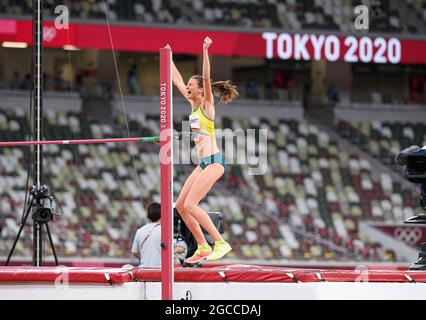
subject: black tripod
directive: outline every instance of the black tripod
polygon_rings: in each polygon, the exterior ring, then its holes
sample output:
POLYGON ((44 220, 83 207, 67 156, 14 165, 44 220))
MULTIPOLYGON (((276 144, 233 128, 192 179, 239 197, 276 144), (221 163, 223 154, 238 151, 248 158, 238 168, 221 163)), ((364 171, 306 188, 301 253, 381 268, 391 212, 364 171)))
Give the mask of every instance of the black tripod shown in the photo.
POLYGON ((33 186, 30 193, 30 199, 27 204, 27 208, 23 217, 21 225, 10 252, 5 265, 8 266, 13 253, 29 215, 32 211, 33 227, 33 266, 42 266, 43 242, 43 226, 45 226, 54 257, 56 266, 59 265, 56 253, 49 228, 48 223, 53 220, 53 210, 52 208, 53 198, 50 193, 48 187, 43 185, 40 188, 33 186))
MULTIPOLYGON (((53 253, 56 265, 58 265, 58 261, 48 225, 49 222, 53 220, 53 211, 52 207, 53 197, 50 193, 48 187, 42 184, 43 152, 42 144, 39 144, 34 146, 33 155, 33 163, 34 185, 31 189, 30 196, 22 221, 22 223, 12 248, 7 259, 6 265, 8 265, 18 240, 30 213, 32 211, 33 227, 33 265, 38 267, 42 266, 43 258, 43 226, 45 226, 53 253)), ((42 97, 43 93, 43 0, 33 0, 33 36, 34 40, 33 51, 33 84, 32 89, 35 93, 32 107, 34 114, 33 120, 34 138, 38 141, 42 141, 43 135, 43 101, 42 97)))
MULTIPOLYGON (((33 265, 38 267, 42 266, 43 258, 43 226, 45 226, 53 253, 56 265, 58 265, 58 261, 48 225, 49 222, 53 220, 53 211, 52 207, 53 197, 50 193, 49 188, 42 184, 43 150, 41 143, 34 146, 33 155, 33 165, 34 181, 35 185, 31 188, 30 199, 27 204, 27 207, 23 217, 21 226, 5 264, 8 265, 18 240, 30 213, 32 211, 33 227, 33 265)), ((33 36, 34 40, 33 51, 33 84, 32 89, 35 93, 32 107, 34 114, 33 122, 34 130, 34 138, 38 141, 42 141, 43 135, 43 101, 42 97, 43 91, 43 0, 33 0, 33 36)))

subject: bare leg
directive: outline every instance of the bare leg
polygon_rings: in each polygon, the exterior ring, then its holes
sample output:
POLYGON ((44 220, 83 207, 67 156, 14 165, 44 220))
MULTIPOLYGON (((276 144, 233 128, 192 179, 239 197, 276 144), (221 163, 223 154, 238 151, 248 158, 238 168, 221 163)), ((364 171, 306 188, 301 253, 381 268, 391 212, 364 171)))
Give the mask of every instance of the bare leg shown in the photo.
POLYGON ((188 194, 192 186, 196 179, 201 173, 203 171, 198 165, 188 177, 186 181, 176 202, 176 207, 179 213, 186 225, 194 236, 196 240, 199 245, 203 245, 208 244, 201 229, 200 225, 196 219, 186 210, 184 204, 186 200, 188 194))
MULTIPOLYGON (((223 165, 216 163, 207 166, 195 179, 186 197, 184 204, 185 211, 190 213, 190 214, 210 235, 214 241, 224 240, 220 234, 208 215, 198 204, 206 195, 211 189, 214 184, 224 173, 223 165)), ((204 235, 203 237, 205 242, 204 235)))

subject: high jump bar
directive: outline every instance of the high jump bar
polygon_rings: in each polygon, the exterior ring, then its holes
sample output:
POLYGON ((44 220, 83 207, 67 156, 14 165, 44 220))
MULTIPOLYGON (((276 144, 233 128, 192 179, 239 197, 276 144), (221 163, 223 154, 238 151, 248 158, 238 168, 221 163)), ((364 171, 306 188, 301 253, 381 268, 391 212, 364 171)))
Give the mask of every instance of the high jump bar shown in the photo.
POLYGON ((67 145, 90 144, 114 143, 137 142, 159 142, 159 136, 153 136, 151 137, 146 137, 124 138, 117 138, 95 139, 88 139, 66 140, 61 140, 39 141, 20 141, 4 142, 0 142, 0 147, 13 147, 20 146, 43 145, 67 145))

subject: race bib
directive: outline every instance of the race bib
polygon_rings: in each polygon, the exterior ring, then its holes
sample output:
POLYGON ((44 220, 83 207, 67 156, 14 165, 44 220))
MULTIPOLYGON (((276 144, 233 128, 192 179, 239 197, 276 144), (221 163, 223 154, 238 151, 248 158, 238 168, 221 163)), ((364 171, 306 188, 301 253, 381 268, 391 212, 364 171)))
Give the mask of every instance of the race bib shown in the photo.
POLYGON ((199 131, 200 129, 200 118, 199 114, 191 114, 189 117, 190 124, 191 130, 192 131, 199 131))

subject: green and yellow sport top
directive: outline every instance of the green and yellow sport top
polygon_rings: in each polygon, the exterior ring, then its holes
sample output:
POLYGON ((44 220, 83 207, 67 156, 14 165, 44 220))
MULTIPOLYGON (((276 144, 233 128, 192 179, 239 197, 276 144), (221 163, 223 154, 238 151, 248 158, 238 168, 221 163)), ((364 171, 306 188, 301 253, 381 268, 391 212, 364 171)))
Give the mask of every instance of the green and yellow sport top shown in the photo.
POLYGON ((189 118, 191 130, 193 132, 198 132, 207 135, 211 136, 215 136, 215 131, 214 120, 211 119, 207 117, 204 113, 202 109, 202 106, 199 107, 194 109, 193 108, 189 118))

